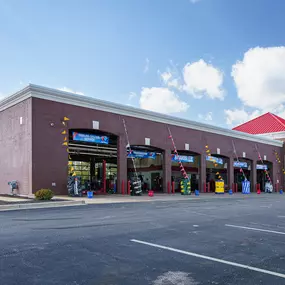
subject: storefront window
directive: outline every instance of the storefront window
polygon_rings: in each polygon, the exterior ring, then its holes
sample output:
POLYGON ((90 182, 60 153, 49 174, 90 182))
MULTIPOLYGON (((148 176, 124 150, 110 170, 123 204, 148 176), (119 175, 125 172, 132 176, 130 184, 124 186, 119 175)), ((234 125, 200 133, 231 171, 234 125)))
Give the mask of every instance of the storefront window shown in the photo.
POLYGON ((81 177, 81 183, 83 184, 88 181, 90 181, 90 162, 74 161, 70 161, 68 170, 69 174, 75 173, 76 175, 81 177))

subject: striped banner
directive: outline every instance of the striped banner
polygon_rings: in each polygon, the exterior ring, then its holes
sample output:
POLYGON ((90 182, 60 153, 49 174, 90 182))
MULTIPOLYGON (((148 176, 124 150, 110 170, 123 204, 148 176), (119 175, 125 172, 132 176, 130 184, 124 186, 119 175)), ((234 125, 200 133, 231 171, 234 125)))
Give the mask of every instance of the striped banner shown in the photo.
POLYGON ((242 193, 245 194, 250 194, 250 181, 246 180, 245 179, 242 183, 242 193))

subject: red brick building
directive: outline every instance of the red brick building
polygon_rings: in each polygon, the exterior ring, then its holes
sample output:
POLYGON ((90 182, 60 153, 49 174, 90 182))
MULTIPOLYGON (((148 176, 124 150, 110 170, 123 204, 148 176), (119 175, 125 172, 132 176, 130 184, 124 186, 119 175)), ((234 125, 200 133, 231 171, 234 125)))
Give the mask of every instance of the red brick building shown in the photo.
POLYGON ((172 182, 176 183, 180 173, 168 131, 169 127, 179 153, 183 159, 185 169, 192 177, 192 188, 199 188, 202 192, 207 182, 213 181, 216 171, 220 173, 229 189, 233 183, 239 183, 242 167, 251 183, 251 187, 253 191, 256 183, 263 183, 265 167, 269 172, 273 183, 283 185, 283 176, 281 164, 277 163, 274 151, 278 152, 283 161, 283 142, 204 124, 121 105, 92 98, 34 85, 30 85, 22 90, 8 97, 0 102, 0 140, 1 144, 0 155, 0 193, 9 193, 8 181, 17 180, 19 185, 18 194, 29 195, 41 188, 50 188, 57 194, 67 194, 67 180, 69 168, 73 167, 78 175, 82 176, 83 182, 94 179, 98 185, 115 183, 117 192, 121 192, 133 174, 134 168, 126 148, 128 142, 123 122, 125 119, 130 145, 135 154, 136 169, 151 188, 165 193, 172 182), (216 165, 206 155, 205 145, 208 145, 216 165), (67 128, 66 140, 69 150, 69 154, 63 144, 65 135, 61 133, 67 128), (65 127, 62 122, 65 117, 69 118, 65 127))

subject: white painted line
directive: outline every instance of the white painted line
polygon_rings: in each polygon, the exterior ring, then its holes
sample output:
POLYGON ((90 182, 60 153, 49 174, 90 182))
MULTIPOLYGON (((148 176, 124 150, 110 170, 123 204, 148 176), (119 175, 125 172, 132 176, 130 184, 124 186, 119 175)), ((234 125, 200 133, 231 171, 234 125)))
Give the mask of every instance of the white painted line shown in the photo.
POLYGON ((230 227, 243 229, 257 231, 271 233, 283 235, 285 235, 285 232, 282 232, 269 230, 257 228, 253 228, 249 227, 241 226, 226 224, 225 225, 226 227, 230 227))
POLYGON ((241 264, 224 260, 194 253, 169 247, 143 241, 134 239, 131 239, 131 242, 133 242, 149 246, 166 250, 178 253, 199 258, 208 260, 220 263, 237 267, 266 274, 282 278, 285 278, 285 274, 280 273, 267 270, 259 268, 241 264))
POLYGON ((262 208, 272 208, 272 204, 268 205, 259 206, 262 208))
POLYGON ((285 216, 276 216, 279 218, 285 218, 285 216))

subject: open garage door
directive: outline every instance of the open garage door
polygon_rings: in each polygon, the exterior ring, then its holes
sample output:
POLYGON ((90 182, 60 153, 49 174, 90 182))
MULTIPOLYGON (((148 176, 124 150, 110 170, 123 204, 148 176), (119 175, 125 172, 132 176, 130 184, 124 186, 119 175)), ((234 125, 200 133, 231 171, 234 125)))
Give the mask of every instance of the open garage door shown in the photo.
POLYGON ((194 189, 199 189, 198 184, 199 186, 199 175, 200 159, 200 155, 194 152, 188 151, 182 151, 178 150, 178 155, 173 152, 172 153, 172 181, 174 185, 175 192, 181 192, 180 185, 180 181, 182 180, 183 176, 180 170, 181 170, 179 163, 179 161, 181 161, 186 172, 190 180, 191 190, 192 191, 196 190, 194 189))
POLYGON ((135 171, 133 163, 134 161, 138 176, 142 183, 142 188, 143 192, 148 190, 152 190, 156 192, 163 192, 163 170, 162 166, 163 160, 163 151, 157 148, 149 146, 139 146, 131 145, 131 151, 128 150, 127 157, 128 157, 127 161, 128 179, 132 181, 135 179, 135 171))
POLYGON ((210 156, 206 156, 206 182, 211 184, 210 185, 210 192, 215 192, 216 186, 216 182, 220 180, 224 181, 224 186, 225 190, 228 189, 228 168, 229 158, 221 155, 220 155, 215 154, 210 156))
POLYGON ((248 159, 243 158, 239 158, 234 160, 234 183, 236 183, 238 192, 242 192, 242 182, 246 179, 251 182, 250 185, 251 190, 253 189, 252 180, 252 161, 248 159))
POLYGON ((117 187, 116 183, 117 179, 117 137, 112 134, 99 131, 82 129, 69 130, 69 176, 75 176, 80 179, 81 189, 84 193, 90 190, 96 194, 105 193, 112 193, 116 192, 117 187))
MULTIPOLYGON (((258 161, 256 166, 257 176, 257 183, 260 184, 260 190, 264 192, 265 192, 265 188, 268 183, 270 184, 270 180, 269 177, 272 178, 272 166, 273 164, 269 161, 258 161)), ((273 187, 272 183, 271 184, 273 187)))

